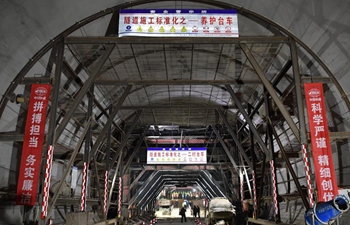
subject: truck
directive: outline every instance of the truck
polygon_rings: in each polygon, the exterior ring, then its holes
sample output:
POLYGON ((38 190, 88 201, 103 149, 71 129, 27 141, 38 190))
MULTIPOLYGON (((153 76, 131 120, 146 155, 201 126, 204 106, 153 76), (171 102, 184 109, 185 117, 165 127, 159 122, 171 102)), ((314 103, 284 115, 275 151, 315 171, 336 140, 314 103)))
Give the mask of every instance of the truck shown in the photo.
POLYGON ((206 218, 206 224, 211 225, 218 225, 225 224, 234 225, 235 223, 235 218, 236 212, 235 208, 227 198, 223 197, 214 197, 216 198, 212 198, 209 202, 209 210, 208 214, 206 218))
POLYGON ((172 203, 170 199, 162 198, 158 200, 158 208, 156 212, 156 216, 158 217, 169 216, 171 215, 172 205, 172 203))

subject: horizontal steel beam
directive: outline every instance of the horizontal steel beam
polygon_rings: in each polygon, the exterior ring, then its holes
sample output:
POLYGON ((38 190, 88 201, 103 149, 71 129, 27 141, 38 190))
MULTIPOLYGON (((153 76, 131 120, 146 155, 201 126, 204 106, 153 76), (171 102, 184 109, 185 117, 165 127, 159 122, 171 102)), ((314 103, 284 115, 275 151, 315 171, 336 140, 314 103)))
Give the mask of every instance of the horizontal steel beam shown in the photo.
POLYGON ((333 81, 331 77, 327 77, 315 76, 302 76, 301 79, 303 83, 314 82, 330 83, 333 83, 333 81))
MULTIPOLYGON (((17 142, 23 142, 24 138, 24 134, 22 134, 15 132, 9 131, 11 132, 0 132, 0 142, 10 142, 8 141, 17 142)), ((159 105, 157 106, 125 106, 120 108, 123 109, 151 109, 155 109, 159 108, 160 109, 165 108, 169 108, 173 107, 175 108, 179 108, 179 106, 169 105, 159 105)), ((332 141, 340 139, 350 139, 350 132, 329 132, 329 136, 332 141)), ((236 107, 215 106, 202 106, 199 105, 195 106, 187 106, 185 107, 192 108, 196 108, 209 109, 213 108, 213 109, 217 108, 221 108, 236 109, 236 107)), ((145 138, 148 139, 153 138, 149 136, 145 138)), ((160 136, 159 138, 167 138, 169 137, 164 137, 160 136)), ((180 138, 180 135, 179 137, 175 136, 172 137, 175 138, 180 138)))
MULTIPOLYGON (((75 198, 65 197, 60 197, 62 198, 58 198, 56 202, 56 206, 71 205, 76 205, 80 204, 81 198, 73 197, 75 198)), ((15 196, 13 193, 9 193, 7 199, 2 201, 2 205, 15 205, 15 196)), ((91 206, 98 205, 99 205, 99 199, 87 198, 86 200, 86 204, 91 206)), ((112 203, 111 205, 116 205, 116 203, 112 203)))
MULTIPOLYGON (((190 165, 182 164, 181 170, 186 171, 190 171, 209 170, 217 170, 217 167, 223 167, 227 169, 232 165, 230 162, 221 162, 219 163, 210 163, 198 165, 190 165)), ((132 171, 141 171, 139 170, 151 171, 155 170, 160 171, 179 171, 179 168, 177 164, 175 165, 170 164, 166 165, 159 165, 155 166, 144 164, 144 167, 140 167, 143 165, 140 163, 134 163, 136 164, 131 164, 130 169, 132 171)), ((207 155, 210 156, 212 155, 207 155)))
POLYGON ((106 79, 99 79, 97 78, 94 82, 95 85, 105 85, 103 86, 112 85, 165 85, 217 85, 234 84, 239 85, 254 84, 263 84, 260 79, 250 80, 241 80, 237 79, 221 80, 128 80, 106 79))
POLYGON ((350 139, 350 132, 329 132, 329 134, 330 140, 345 139, 350 139))
POLYGON ((162 105, 147 105, 127 106, 121 106, 120 109, 123 110, 133 110, 142 109, 146 110, 165 109, 214 109, 212 110, 221 109, 237 109, 237 107, 235 106, 215 105, 202 105, 198 104, 194 105, 194 104, 189 105, 183 104, 174 104, 176 105, 170 104, 162 105))
POLYGON ((177 44, 175 43, 182 44, 224 44, 247 43, 289 43, 289 38, 282 36, 271 36, 249 37, 224 38, 212 37, 151 37, 126 37, 122 38, 118 37, 89 36, 85 37, 71 36, 66 38, 66 44, 121 44, 177 44))
MULTIPOLYGON (((79 204, 81 199, 79 198, 70 198, 66 197, 68 198, 58 198, 56 202, 56 206, 63 205, 68 205, 79 204)), ((99 205, 99 199, 95 198, 87 198, 86 200, 86 204, 91 206, 95 205, 99 205)))
POLYGON ((10 141, 17 142, 22 142, 24 139, 24 134, 21 134, 14 131, 9 131, 11 132, 1 132, 0 135, 0 142, 6 142, 10 141))
POLYGON ((145 140, 152 139, 202 139, 206 140, 210 137, 204 136, 148 136, 144 138, 145 140))
POLYGON ((25 85, 29 85, 35 83, 47 84, 51 84, 52 80, 52 78, 42 77, 24 77, 20 82, 20 84, 25 85))

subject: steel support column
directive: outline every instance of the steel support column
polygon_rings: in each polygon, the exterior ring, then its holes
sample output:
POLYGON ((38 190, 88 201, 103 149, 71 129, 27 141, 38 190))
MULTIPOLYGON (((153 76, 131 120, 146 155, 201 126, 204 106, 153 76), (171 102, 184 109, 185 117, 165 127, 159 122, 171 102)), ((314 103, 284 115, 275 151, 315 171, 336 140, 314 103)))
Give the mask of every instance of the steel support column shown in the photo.
POLYGON ((226 144, 221 137, 219 132, 215 126, 212 126, 212 128, 214 132, 215 133, 217 138, 222 146, 230 161, 236 170, 237 173, 239 173, 238 165, 237 164, 230 153, 229 149, 227 148, 226 144))
POLYGON ((281 154, 286 164, 288 170, 292 176, 294 182, 300 195, 306 210, 309 209, 309 205, 310 206, 305 195, 304 194, 302 189, 298 178, 296 174, 293 169, 288 157, 285 151, 282 143, 276 131, 273 126, 272 122, 270 118, 268 118, 269 125, 277 143, 280 149, 281 154))
POLYGON ((225 85, 227 89, 238 108, 240 112, 243 116, 248 124, 251 130, 258 142, 260 147, 261 147, 269 159, 271 156, 271 155, 267 148, 265 144, 262 140, 252 121, 247 113, 243 107, 240 101, 235 94, 235 93, 230 85, 225 85))
POLYGON ((127 169, 129 169, 129 167, 133 159, 138 152, 140 147, 143 142, 148 130, 150 126, 146 126, 144 130, 140 136, 139 138, 140 138, 136 146, 133 148, 133 152, 126 163, 123 169, 122 175, 123 174, 125 174, 127 169))
MULTIPOLYGON (((104 178, 105 182, 104 187, 104 196, 103 203, 104 217, 105 221, 107 219, 108 211, 108 201, 109 197, 108 194, 109 180, 110 162, 111 143, 112 128, 112 124, 108 126, 107 135, 107 140, 105 154, 105 169, 104 178)), ((110 115, 113 111, 113 109, 112 105, 109 109, 109 110, 110 115)))
POLYGON ((50 203, 51 203, 48 209, 48 214, 49 216, 53 208, 54 207, 60 193, 61 193, 61 189, 69 172, 71 171, 73 163, 78 152, 81 147, 88 130, 91 122, 91 118, 90 118, 85 127, 75 148, 71 155, 70 159, 67 164, 66 168, 62 175, 62 177, 58 184, 57 189, 52 198, 50 203))
POLYGON ((96 161, 96 157, 94 157, 93 160, 93 167, 95 175, 94 177, 95 181, 95 183, 97 186, 97 191, 99 202, 100 207, 101 205, 101 211, 103 215, 103 205, 104 201, 102 194, 101 187, 99 181, 100 183, 100 177, 98 173, 98 170, 96 161))
POLYGON ((137 111, 134 119, 133 122, 129 128, 127 132, 119 146, 118 149, 115 154, 112 160, 111 165, 111 167, 112 169, 118 156, 119 155, 121 154, 122 150, 125 146, 131 134, 131 133, 134 129, 139 119, 141 114, 142 114, 142 110, 138 110, 140 111, 137 111))
MULTIPOLYGON (((271 182, 272 200, 272 205, 274 206, 275 216, 275 220, 276 222, 280 222, 280 212, 278 200, 278 191, 276 171, 275 160, 274 146, 273 142, 272 129, 267 122, 266 133, 266 143, 268 144, 270 153, 271 153, 271 157, 268 161, 270 162, 271 182)), ((270 93, 266 92, 266 87, 264 87, 264 94, 265 92, 264 98, 265 110, 266 118, 270 119, 270 109, 271 107, 269 99, 269 94, 270 93)))
MULTIPOLYGON (((245 166, 243 166, 243 170, 244 178, 246 181, 250 197, 252 198, 250 199, 253 199, 253 195, 252 188, 250 182, 250 180, 248 176, 247 170, 245 166)), ((240 157, 243 164, 243 159, 241 155, 240 157)))
MULTIPOLYGON (((63 61, 63 73, 67 76, 68 80, 69 78, 74 80, 78 78, 77 74, 76 73, 71 67, 68 63, 67 61, 63 61)), ((94 98, 94 103, 95 105, 101 112, 100 116, 97 116, 96 117, 95 119, 98 120, 99 118, 101 116, 104 115, 107 117, 108 117, 108 113, 106 110, 96 98, 94 98)), ((113 121, 113 125, 118 128, 120 132, 122 132, 121 128, 114 122, 113 121)), ((79 82, 78 85, 81 87, 83 87, 84 83, 79 82)), ((96 86, 96 82, 97 82, 95 79, 94 83, 96 86)), ((89 95, 89 92, 86 94, 89 95)))
POLYGON ((139 180, 144 174, 147 170, 145 169, 143 169, 138 175, 132 183, 131 182, 130 189, 131 189, 137 184, 139 180))
POLYGON ((228 130, 228 131, 233 139, 235 143, 241 154, 251 169, 252 167, 253 169, 253 165, 251 161, 246 153, 243 148, 240 142, 237 137, 237 135, 233 130, 228 121, 221 110, 217 110, 217 111, 221 117, 228 130))
POLYGON ((285 119, 294 134, 299 141, 300 141, 300 136, 298 127, 296 125, 291 117, 289 113, 285 108, 283 103, 280 99, 276 93, 276 92, 270 82, 266 77, 266 76, 259 65, 250 51, 246 44, 242 43, 240 43, 241 48, 259 77, 263 83, 266 89, 276 104, 279 110, 285 119))
MULTIPOLYGON (((305 118, 304 110, 305 110, 303 97, 302 90, 302 85, 299 66, 298 59, 297 47, 295 42, 292 38, 290 41, 290 47, 291 55, 293 66, 292 65, 293 70, 296 93, 297 103, 298 114, 300 133, 300 140, 301 144, 303 144, 307 146, 308 143, 305 118)), ((288 160, 287 168, 290 170, 292 176, 298 190, 301 195, 302 200, 306 210, 310 208, 310 205, 307 200, 305 195, 303 193, 300 184, 297 179, 298 179, 293 169, 283 148, 283 147, 280 146, 281 151, 282 155, 286 162, 288 160)), ((277 138, 276 137, 277 144, 282 145, 281 141, 277 138)), ((307 155, 310 155, 310 153, 308 150, 309 154, 307 155)), ((276 132, 275 130, 272 131, 276 132)))
POLYGON ((306 129, 306 125, 304 111, 305 110, 302 92, 302 85, 299 67, 298 61, 298 57, 296 44, 294 40, 290 40, 290 46, 292 62, 292 66, 294 77, 295 89, 297 101, 297 106, 298 112, 300 139, 301 144, 307 144, 306 129))
POLYGON ((89 76, 87 80, 84 83, 83 87, 81 88, 68 112, 66 113, 59 126, 56 130, 56 135, 57 135, 55 140, 57 141, 60 136, 71 118, 75 112, 77 108, 88 91, 93 83, 99 72, 109 57, 112 52, 114 48, 114 45, 108 44, 106 48, 106 52, 104 52, 96 66, 93 70, 93 71, 89 76))
POLYGON ((46 141, 47 145, 55 145, 57 139, 56 138, 56 134, 55 130, 56 126, 56 117, 58 105, 58 98, 59 94, 61 77, 63 60, 64 50, 65 43, 63 38, 62 41, 58 43, 58 49, 56 62, 55 71, 55 75, 53 81, 53 89, 51 98, 50 115, 49 125, 47 137, 46 141))
MULTIPOLYGON (((276 76, 274 80, 272 81, 272 85, 275 86, 280 82, 284 75, 288 72, 292 65, 292 64, 291 60, 288 60, 283 67, 276 76)), ((255 106, 255 107, 251 113, 249 114, 251 118, 252 117, 257 113, 264 101, 264 99, 260 99, 255 106)), ((238 129, 238 132, 240 132, 240 130, 244 128, 247 123, 246 122, 240 127, 242 128, 238 129)))
MULTIPOLYGON (((48 131, 46 138, 46 143, 47 149, 50 145, 54 147, 56 142, 55 135, 56 122, 56 118, 58 102, 58 97, 60 88, 60 84, 62 69, 62 65, 64 52, 65 42, 64 38, 63 37, 61 41, 57 43, 57 54, 56 58, 55 75, 53 81, 53 89, 51 97, 50 117, 48 131)), ((42 168, 43 174, 45 174, 46 163, 43 163, 42 168)), ((47 220, 47 216, 44 220, 40 220, 40 224, 46 224, 47 220)), ((46 159, 47 155, 47 151, 44 151, 43 158, 46 159)), ((42 204, 43 199, 41 197, 39 202, 41 206, 42 204)), ((43 176, 40 180, 41 184, 42 183, 45 176, 43 176)), ((50 211, 48 211, 47 215, 50 215, 50 211)), ((54 47, 52 51, 56 49, 54 47)))
MULTIPOLYGON (((119 100, 113 111, 109 116, 108 120, 101 131, 92 148, 90 152, 90 160, 94 157, 95 153, 97 150, 100 144, 105 137, 105 135, 114 120, 115 117, 119 111, 120 107, 123 103, 128 95, 132 87, 133 86, 127 86, 123 94, 119 100)), ((114 161, 112 161, 112 165, 111 168, 113 168, 113 166, 114 162, 116 159, 117 156, 116 156, 114 160, 114 161)), ((118 152, 115 154, 117 155, 118 152)), ((109 136, 108 138, 110 138, 109 136)))
POLYGON ((115 171, 112 181, 111 187, 109 191, 109 193, 107 205, 107 212, 108 214, 108 210, 111 203, 111 199, 113 192, 117 176, 121 162, 122 156, 122 151, 121 153, 118 160, 115 171))
MULTIPOLYGON (((110 160, 111 144, 112 129, 112 125, 111 123, 108 127, 107 132, 107 140, 105 154, 105 170, 108 171, 110 170, 110 160)), ((110 107, 109 112, 111 115, 113 111, 113 107, 110 107)))
MULTIPOLYGON (((253 206, 255 213, 256 216, 260 215, 260 208, 261 198, 264 180, 263 176, 264 176, 264 166, 265 161, 263 161, 261 174, 259 190, 257 190, 258 188, 257 176, 258 176, 257 168, 256 163, 256 157, 254 139, 254 135, 251 128, 250 130, 249 128, 250 149, 250 153, 253 166, 251 169, 253 170, 252 173, 252 182, 253 187, 254 199, 253 206)), ((248 115, 252 115, 252 107, 249 103, 248 106, 248 115)))

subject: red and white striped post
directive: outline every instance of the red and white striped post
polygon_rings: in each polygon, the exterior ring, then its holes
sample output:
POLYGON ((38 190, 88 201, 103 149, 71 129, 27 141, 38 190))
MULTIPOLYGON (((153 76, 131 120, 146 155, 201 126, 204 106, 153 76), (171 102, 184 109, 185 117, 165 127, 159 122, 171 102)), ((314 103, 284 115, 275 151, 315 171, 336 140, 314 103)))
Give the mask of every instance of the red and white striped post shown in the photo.
POLYGON ((308 159, 308 155, 306 147, 305 143, 304 145, 303 143, 302 148, 303 160, 304 162, 306 174, 307 187, 308 193, 309 202, 310 208, 313 208, 314 204, 313 192, 312 187, 312 183, 310 173, 310 167, 308 159))
POLYGON ((104 202, 103 206, 104 214, 107 215, 107 209, 108 193, 108 170, 106 170, 105 173, 104 188, 104 202))
POLYGON ((88 163, 86 162, 84 162, 83 174, 82 181, 82 187, 81 198, 80 207, 80 211, 85 211, 86 207, 86 202, 87 186, 87 171, 88 163))
POLYGON ((274 161, 272 160, 270 160, 270 165, 272 181, 273 195, 273 201, 275 213, 275 215, 278 215, 278 205, 277 194, 276 177, 275 172, 274 161))
MULTIPOLYGON (((256 214, 257 210, 257 199, 256 184, 256 177, 255 172, 256 171, 252 170, 252 177, 253 193, 253 202, 254 214, 256 214)), ((257 218, 257 215, 254 216, 257 218)))
POLYGON ((51 217, 49 220, 49 225, 53 225, 53 219, 51 217))
POLYGON ((47 158, 46 163, 45 175, 43 191, 43 196, 42 205, 41 218, 43 219, 47 217, 48 205, 49 193, 50 185, 51 173, 52 169, 53 151, 54 147, 50 145, 48 148, 47 158))
POLYGON ((118 188, 118 218, 122 217, 121 216, 121 212, 122 198, 122 179, 123 178, 119 177, 118 188))

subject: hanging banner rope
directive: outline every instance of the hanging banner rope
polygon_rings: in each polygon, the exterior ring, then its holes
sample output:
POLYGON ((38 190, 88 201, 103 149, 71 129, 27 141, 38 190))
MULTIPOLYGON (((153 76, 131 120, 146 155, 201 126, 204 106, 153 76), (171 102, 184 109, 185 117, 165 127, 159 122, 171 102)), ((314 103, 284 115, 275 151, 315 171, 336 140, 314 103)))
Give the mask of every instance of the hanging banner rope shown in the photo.
POLYGON ((41 214, 41 218, 43 219, 47 217, 48 205, 49 195, 50 183, 52 167, 53 151, 54 147, 50 145, 48 148, 46 165, 45 174, 43 193, 42 208, 41 214))

